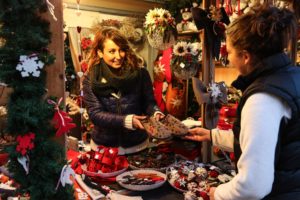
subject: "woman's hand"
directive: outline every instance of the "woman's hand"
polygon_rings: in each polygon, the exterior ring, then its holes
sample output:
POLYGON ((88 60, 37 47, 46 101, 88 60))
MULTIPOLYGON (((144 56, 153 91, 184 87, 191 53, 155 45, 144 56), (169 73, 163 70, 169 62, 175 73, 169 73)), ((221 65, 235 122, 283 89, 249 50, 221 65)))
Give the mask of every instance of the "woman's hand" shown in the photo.
POLYGON ((134 115, 132 120, 132 124, 133 128, 138 129, 144 129, 144 127, 140 121, 141 120, 145 119, 146 117, 147 116, 142 116, 134 115))
POLYGON ((156 112, 154 115, 154 118, 158 121, 164 118, 166 116, 164 114, 160 112, 156 112))
POLYGON ((205 141, 211 141, 210 130, 203 128, 201 128, 197 127, 199 128, 194 128, 189 130, 189 134, 183 138, 195 141, 200 141, 198 142, 205 141))

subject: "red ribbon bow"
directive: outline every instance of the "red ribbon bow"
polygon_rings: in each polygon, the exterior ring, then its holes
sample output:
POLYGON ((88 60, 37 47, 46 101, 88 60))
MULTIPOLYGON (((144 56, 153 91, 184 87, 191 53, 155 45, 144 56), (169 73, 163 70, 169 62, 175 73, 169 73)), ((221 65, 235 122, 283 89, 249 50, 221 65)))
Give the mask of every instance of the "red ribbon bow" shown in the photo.
POLYGON ((53 118, 54 126, 57 129, 56 133, 56 137, 57 135, 58 137, 64 134, 65 133, 69 132, 69 130, 77 126, 75 125, 77 124, 72 123, 72 118, 70 118, 66 112, 62 111, 59 108, 60 103, 61 105, 62 99, 61 97, 58 102, 57 104, 55 101, 49 99, 48 102, 48 103, 53 105, 56 107, 54 108, 56 111, 53 118))

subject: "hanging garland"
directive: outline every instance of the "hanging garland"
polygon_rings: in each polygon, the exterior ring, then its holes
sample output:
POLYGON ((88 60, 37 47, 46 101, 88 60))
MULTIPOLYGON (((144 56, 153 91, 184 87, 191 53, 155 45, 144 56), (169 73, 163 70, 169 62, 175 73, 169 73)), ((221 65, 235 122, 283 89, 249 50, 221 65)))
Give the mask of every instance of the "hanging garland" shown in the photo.
POLYGON ((58 144, 52 139, 56 134, 61 135, 65 133, 73 126, 69 118, 59 111, 59 103, 56 103, 56 97, 52 98, 51 104, 45 99, 46 91, 46 73, 45 68, 54 63, 54 56, 50 54, 47 48, 50 42, 51 36, 49 28, 49 22, 41 18, 41 14, 49 11, 52 16, 53 23, 56 23, 55 8, 48 0, 32 0, 20 1, 2 0, 0 3, 0 36, 1 40, 0 53, 0 81, 5 83, 13 89, 7 105, 7 133, 17 138, 16 144, 6 149, 10 155, 10 160, 8 168, 16 182, 20 184, 19 193, 29 193, 32 200, 39 199, 73 199, 73 191, 69 175, 73 173, 68 167, 63 146, 58 144))

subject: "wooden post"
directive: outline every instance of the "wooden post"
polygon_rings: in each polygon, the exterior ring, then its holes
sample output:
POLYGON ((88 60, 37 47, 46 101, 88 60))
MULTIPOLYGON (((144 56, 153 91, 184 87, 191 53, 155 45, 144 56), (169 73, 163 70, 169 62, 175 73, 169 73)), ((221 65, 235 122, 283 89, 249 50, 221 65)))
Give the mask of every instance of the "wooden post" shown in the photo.
MULTIPOLYGON (((46 87, 48 90, 47 96, 54 96, 58 98, 64 98, 65 90, 65 67, 64 60, 63 25, 63 6, 61 0, 52 0, 51 2, 54 6, 54 14, 58 21, 55 21, 52 15, 48 12, 47 12, 41 16, 50 22, 50 32, 52 33, 51 42, 48 48, 51 54, 53 54, 56 58, 55 62, 50 66, 46 67, 47 74, 46 83, 46 87)), ((56 137, 55 139, 60 143, 65 146, 65 137, 56 137)))
MULTIPOLYGON (((202 42, 202 81, 204 85, 208 85, 210 81, 214 80, 214 63, 212 55, 212 47, 208 44, 207 37, 207 32, 205 30, 200 33, 200 37, 202 42)), ((211 160, 211 147, 209 143, 207 142, 202 142, 202 151, 201 149, 202 155, 202 161, 205 162, 210 162, 211 160)), ((205 115, 205 105, 204 103, 201 107, 202 126, 206 128, 205 115)), ((203 9, 208 9, 211 4, 211 0, 204 0, 203 3, 203 9)))

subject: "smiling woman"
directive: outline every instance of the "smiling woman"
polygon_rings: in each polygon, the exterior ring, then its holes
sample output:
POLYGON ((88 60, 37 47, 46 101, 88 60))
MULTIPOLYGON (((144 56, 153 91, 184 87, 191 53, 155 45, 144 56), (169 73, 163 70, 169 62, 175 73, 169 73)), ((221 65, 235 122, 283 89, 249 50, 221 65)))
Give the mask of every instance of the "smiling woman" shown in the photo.
POLYGON ((96 151, 99 145, 110 147, 118 147, 123 150, 123 153, 131 153, 142 150, 147 146, 148 141, 147 134, 140 120, 144 119, 146 115, 154 115, 154 117, 159 118, 163 116, 156 104, 153 93, 151 80, 148 71, 140 65, 139 59, 130 47, 125 37, 116 28, 104 28, 96 33, 92 46, 90 55, 89 68, 84 78, 83 84, 84 100, 89 116, 95 127, 92 133, 91 148, 96 151))

